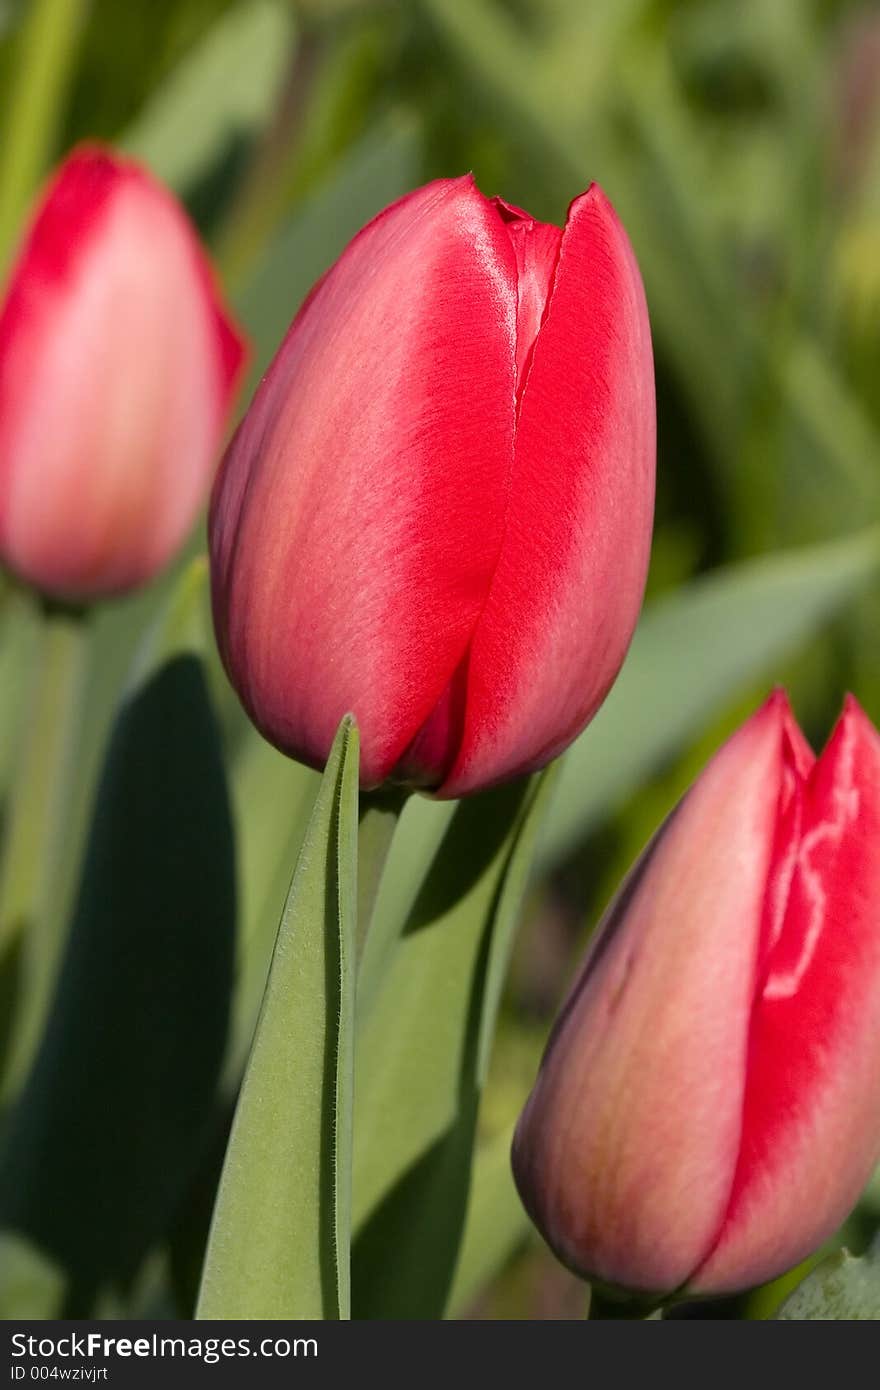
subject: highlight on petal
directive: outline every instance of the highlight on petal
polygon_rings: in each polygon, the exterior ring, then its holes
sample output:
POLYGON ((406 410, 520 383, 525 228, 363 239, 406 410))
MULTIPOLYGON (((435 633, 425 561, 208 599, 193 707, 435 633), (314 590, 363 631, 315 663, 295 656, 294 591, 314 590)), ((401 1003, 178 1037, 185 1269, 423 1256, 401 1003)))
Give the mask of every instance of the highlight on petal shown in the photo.
POLYGON ((215 489, 211 523, 215 611, 225 663, 254 721, 284 750, 320 766, 342 713, 353 710, 362 733, 362 776, 366 786, 382 781, 410 748, 461 663, 498 559, 513 455, 516 325, 516 261, 504 223, 468 178, 431 183, 389 208, 358 235, 300 310, 228 453, 215 489))
MULTIPOLYGON (((465 724, 460 752, 440 790, 443 796, 454 796, 545 764, 571 741, 597 709, 622 663, 640 609, 648 561, 653 513, 655 445, 653 369, 649 325, 642 284, 629 242, 607 199, 595 185, 572 204, 559 247, 552 287, 523 377, 516 430, 515 457, 501 553, 468 652, 465 724)), ((536 241, 536 263, 545 274, 551 258, 549 242, 536 241)))

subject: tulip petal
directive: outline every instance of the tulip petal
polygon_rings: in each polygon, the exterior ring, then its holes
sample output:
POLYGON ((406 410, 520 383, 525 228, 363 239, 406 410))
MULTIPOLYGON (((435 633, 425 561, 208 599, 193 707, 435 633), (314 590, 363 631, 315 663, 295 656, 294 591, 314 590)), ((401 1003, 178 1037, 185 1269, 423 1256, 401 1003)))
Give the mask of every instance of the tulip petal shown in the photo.
POLYGON ((513 456, 516 324, 516 261, 503 221, 469 178, 433 183, 391 206, 357 236, 301 309, 224 461, 211 508, 215 609, 224 658, 247 709, 272 742, 316 766, 325 759, 340 717, 352 710, 362 732, 362 782, 371 786, 388 776, 443 695, 464 655, 497 562, 513 456))
POLYGON ((602 192, 595 186, 572 204, 562 239, 549 303, 525 371, 516 435, 515 461, 503 547, 469 653, 466 721, 460 751, 440 794, 451 797, 544 764, 571 741, 599 706, 622 663, 640 608, 649 554, 653 507, 655 436, 652 356, 647 312, 639 273, 626 235, 602 192))
POLYGON ((0 319, 0 549, 11 568, 49 592, 75 598, 124 590, 152 576, 181 544, 207 492, 232 392, 243 361, 243 345, 219 303, 205 259, 186 217, 171 196, 143 170, 98 148, 84 147, 69 158, 50 187, 18 261, 0 319))
POLYGON ((513 1167, 525 1205, 562 1260, 581 1273, 648 1294, 675 1290, 704 1258, 726 1209, 738 1153, 752 996, 764 896, 780 790, 790 753, 785 734, 787 704, 776 694, 719 752, 642 857, 612 908, 548 1047, 536 1085, 517 1128, 513 1167))
POLYGON ((782 929, 766 954, 752 1026, 740 1157, 726 1217, 712 1253, 690 1282, 697 1292, 719 1292, 758 1283, 799 1262, 831 1235, 856 1201, 880 1150, 880 861, 880 737, 851 697, 836 729, 804 788, 803 823, 782 929))

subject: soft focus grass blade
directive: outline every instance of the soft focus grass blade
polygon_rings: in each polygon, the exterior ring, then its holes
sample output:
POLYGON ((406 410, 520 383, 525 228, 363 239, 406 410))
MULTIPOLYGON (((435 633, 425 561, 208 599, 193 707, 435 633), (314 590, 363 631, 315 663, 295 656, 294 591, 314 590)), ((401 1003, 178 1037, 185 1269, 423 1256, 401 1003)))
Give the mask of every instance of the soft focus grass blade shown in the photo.
POLYGON ((76 52, 87 10, 87 0, 32 0, 23 10, 21 29, 14 63, 10 65, 3 102, 3 129, 0 141, 0 285, 5 280, 10 254, 15 246, 30 197, 43 174, 56 136, 56 127, 74 68, 76 52))
POLYGON ((564 759, 562 776, 540 852, 541 863, 547 866, 571 851, 600 818, 679 748, 695 738, 704 727, 750 685, 874 581, 880 571, 880 531, 873 529, 851 538, 742 563, 699 580, 647 606, 623 670, 599 714, 564 759))
POLYGON ((452 1316, 464 1311, 505 1264, 529 1230, 529 1222, 514 1185, 510 1160, 513 1131, 512 1126, 484 1143, 476 1149, 465 1230, 449 1302, 452 1316))
POLYGON ((188 193, 238 143, 255 135, 272 110, 284 75, 294 31, 292 7, 283 0, 247 0, 219 19, 195 50, 184 59, 154 94, 120 142, 126 152, 146 162, 158 176, 182 194, 188 193))
POLYGON ((294 315, 314 282, 342 251, 351 237, 388 203, 401 196, 417 181, 419 147, 415 129, 405 121, 393 120, 370 132, 340 161, 328 179, 278 233, 235 298, 235 306, 252 339, 254 352, 249 386, 255 386, 278 347, 294 315))
POLYGON ((460 802, 423 884, 359 1040, 356 1110, 355 1223, 359 1231, 353 1254, 353 1309, 356 1317, 437 1318, 444 1314, 455 1268, 467 1204, 477 1113, 512 936, 554 772, 549 770, 537 778, 460 802))
POLYGON ((195 611, 203 592, 190 575, 190 588, 171 606, 161 631, 155 631, 115 725, 102 772, 76 906, 54 1000, 32 1070, 8 1121, 0 1156, 0 1223, 21 1234, 63 1267, 72 1291, 69 1312, 85 1316, 100 1285, 128 1280, 149 1248, 166 1233, 209 1134, 226 1033, 231 983, 235 906, 232 829, 219 738, 193 636, 202 630, 195 611))
POLYGON ((336 736, 290 889, 279 931, 259 1021, 227 1151, 209 1241, 197 1314, 198 1319, 348 1318, 349 1312, 350 1167, 353 1060, 358 738, 353 722, 346 718, 336 736))

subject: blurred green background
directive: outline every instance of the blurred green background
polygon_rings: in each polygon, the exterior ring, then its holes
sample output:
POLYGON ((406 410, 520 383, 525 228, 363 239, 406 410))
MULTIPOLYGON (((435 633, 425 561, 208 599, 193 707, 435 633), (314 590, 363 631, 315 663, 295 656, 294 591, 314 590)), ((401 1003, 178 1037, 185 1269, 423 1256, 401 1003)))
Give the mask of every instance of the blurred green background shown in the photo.
MULTIPOLYGON (((473 169, 480 187, 560 223, 573 196, 597 179, 623 216, 644 274, 656 349, 659 438, 657 522, 645 622, 617 692, 591 732, 589 761, 570 765, 519 942, 481 1121, 484 1209, 470 1236, 487 1263, 462 1281, 459 1309, 491 1317, 582 1317, 585 1293, 511 1214, 506 1139, 579 948, 626 867, 713 748, 775 682, 789 685, 797 714, 815 745, 822 745, 848 688, 880 723, 880 391, 880 8, 848 0, 530 0, 149 0, 0 0, 0 84, 5 122, 0 160, 0 237, 8 252, 38 179, 75 141, 93 136, 114 142, 145 160, 181 194, 197 221, 255 346, 251 388, 309 286, 366 218, 416 183, 473 169)), ((15 599, 5 594, 0 701, 21 708, 15 599)), ((132 613, 146 613, 151 597, 116 606, 106 625, 103 661, 124 668, 132 613)), ((713 1312, 764 1316, 780 1301, 778 1288, 713 1312)), ((228 746, 241 737, 239 717, 214 672, 228 746)), ((847 1236, 857 1247, 869 1234, 876 1205, 869 1195, 847 1236)), ((0 776, 7 777, 17 738, 12 714, 4 720, 0 776)))

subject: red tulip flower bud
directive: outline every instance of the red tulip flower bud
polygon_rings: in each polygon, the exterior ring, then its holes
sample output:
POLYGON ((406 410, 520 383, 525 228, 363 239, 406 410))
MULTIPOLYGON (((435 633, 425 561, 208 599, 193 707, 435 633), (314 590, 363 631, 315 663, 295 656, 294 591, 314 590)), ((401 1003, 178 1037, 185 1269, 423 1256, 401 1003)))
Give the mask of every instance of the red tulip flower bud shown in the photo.
POLYGON ((137 165, 96 147, 82 147, 67 159, 49 186, 15 265, 0 315, 0 558, 17 574, 52 596, 79 601, 129 589, 157 574, 180 546, 207 496, 243 357, 243 342, 219 302, 205 257, 186 215, 168 191, 137 165))
POLYGON ((281 749, 315 766, 324 764, 340 717, 351 710, 360 725, 363 785, 374 786, 390 778, 453 797, 542 766, 566 747, 598 708, 621 665, 642 600, 652 526, 655 432, 651 344, 642 284, 629 242, 605 196, 594 186, 572 204, 564 231, 479 192, 470 177, 434 182, 389 207, 356 237, 300 309, 223 462, 212 501, 211 536, 215 621, 228 674, 256 724, 281 749))
POLYGON ((819 760, 802 737, 783 693, 777 693, 716 755, 646 849, 612 905, 551 1038, 533 1092, 519 1122, 513 1152, 514 1173, 526 1208, 561 1259, 578 1272, 612 1286, 659 1296, 681 1289, 715 1295, 762 1283, 801 1261, 834 1232, 856 1200, 880 1154, 880 737, 852 697, 819 760))

